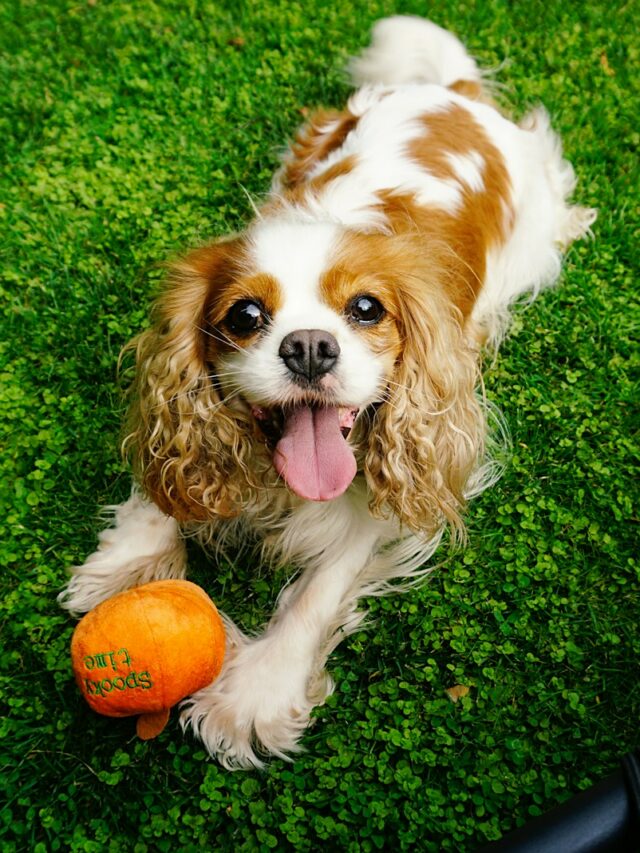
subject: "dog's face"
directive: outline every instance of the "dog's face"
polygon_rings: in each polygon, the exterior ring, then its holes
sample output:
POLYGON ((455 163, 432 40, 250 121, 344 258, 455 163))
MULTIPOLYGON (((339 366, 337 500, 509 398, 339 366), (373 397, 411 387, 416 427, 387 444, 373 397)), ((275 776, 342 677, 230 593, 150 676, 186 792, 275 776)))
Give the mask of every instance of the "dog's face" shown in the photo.
POLYGON ((255 501, 256 491, 285 487, 298 498, 319 501, 334 499, 346 491, 359 470, 368 481, 372 512, 393 515, 421 532, 439 528, 444 517, 456 524, 466 481, 481 451, 484 420, 473 393, 477 374, 475 356, 465 341, 462 314, 448 297, 440 258, 415 254, 410 240, 379 234, 356 233, 329 223, 307 223, 274 216, 257 221, 244 235, 197 251, 176 267, 172 282, 157 307, 154 327, 138 340, 137 398, 132 408, 130 440, 138 452, 139 475, 146 489, 164 510, 183 520, 203 520, 240 511, 255 501))
POLYGON ((347 441, 358 415, 384 400, 400 349, 400 319, 394 294, 382 276, 372 271, 365 274, 349 264, 348 242, 334 225, 309 225, 275 221, 257 224, 244 247, 244 270, 213 295, 207 320, 212 331, 207 358, 213 364, 225 399, 233 409, 247 408, 266 439, 277 472, 297 496, 313 500, 329 500, 343 493, 356 475, 356 459, 347 441))
POLYGON ((239 278, 216 296, 209 321, 236 346, 222 359, 249 402, 256 405, 283 406, 312 402, 322 405, 364 407, 376 398, 395 361, 395 353, 389 353, 389 344, 394 342, 397 351, 399 336, 393 305, 388 305, 388 294, 381 279, 377 280, 374 273, 365 278, 348 269, 341 249, 339 228, 331 225, 306 225, 271 222, 254 228, 247 254, 254 272, 239 278))

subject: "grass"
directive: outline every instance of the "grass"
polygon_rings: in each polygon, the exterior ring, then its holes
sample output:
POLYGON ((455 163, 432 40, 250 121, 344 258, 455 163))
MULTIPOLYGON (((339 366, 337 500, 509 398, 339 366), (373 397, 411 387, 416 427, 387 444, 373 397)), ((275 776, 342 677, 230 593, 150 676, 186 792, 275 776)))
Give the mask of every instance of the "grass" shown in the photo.
MULTIPOLYGON (((591 784, 615 768, 619 756, 637 744, 640 707, 636 475, 638 458, 634 331, 638 321, 633 245, 637 241, 638 49, 632 3, 492 0, 474 3, 361 0, 345 3, 176 0, 7 0, 0 9, 2 294, 0 339, 2 576, 1 739, 0 843, 4 851, 127 851, 375 849, 472 850, 591 784), (548 106, 579 176, 578 199, 601 209, 594 240, 571 249, 560 286, 522 313, 487 380, 490 397, 506 412, 515 451, 502 482, 469 510, 470 546, 444 562, 429 584, 409 594, 370 602, 374 625, 344 642, 330 662, 339 687, 303 740, 306 751, 291 764, 274 760, 265 772, 225 773, 172 723, 156 742, 137 742, 131 720, 113 721, 90 713, 72 683, 68 652, 73 623, 54 603, 68 568, 93 550, 100 506, 124 498, 129 484, 118 450, 122 403, 115 369, 119 350, 146 323, 148 304, 162 274, 157 264, 180 249, 241 226, 251 216, 247 195, 265 192, 281 148, 311 105, 340 105, 348 91, 341 70, 376 18, 395 12, 424 13, 461 34, 484 66, 499 66, 505 96, 518 113, 539 100, 548 106), (456 704, 445 691, 456 684, 470 689, 456 704)), ((193 553, 194 578, 247 629, 260 625, 280 583, 248 562, 212 566, 193 553)))

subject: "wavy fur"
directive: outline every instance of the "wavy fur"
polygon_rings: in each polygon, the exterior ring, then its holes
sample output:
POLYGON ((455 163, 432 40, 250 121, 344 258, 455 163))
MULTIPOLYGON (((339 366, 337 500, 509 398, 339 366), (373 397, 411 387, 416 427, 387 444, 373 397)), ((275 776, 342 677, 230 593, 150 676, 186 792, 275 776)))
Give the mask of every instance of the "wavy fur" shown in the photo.
POLYGON ((384 515, 390 511, 407 527, 417 533, 432 535, 446 522, 450 524, 455 538, 463 534, 464 524, 461 513, 465 503, 465 484, 483 454, 486 428, 485 417, 475 393, 479 378, 476 354, 465 339, 456 310, 434 290, 425 296, 423 283, 422 292, 410 293, 405 287, 400 302, 402 310, 401 325, 404 343, 403 352, 393 379, 389 386, 387 402, 378 408, 368 435, 365 472, 371 493, 371 508, 376 515, 384 515))
POLYGON ((166 513, 181 521, 205 520, 220 516, 231 516, 241 511, 247 500, 247 486, 258 488, 251 462, 253 456, 252 427, 246 416, 230 407, 226 396, 221 393, 211 355, 219 350, 214 331, 208 331, 207 306, 216 288, 230 275, 237 260, 237 244, 231 241, 219 243, 196 252, 172 267, 166 290, 155 305, 151 327, 132 343, 137 367, 129 416, 130 430, 124 444, 144 491, 166 513))

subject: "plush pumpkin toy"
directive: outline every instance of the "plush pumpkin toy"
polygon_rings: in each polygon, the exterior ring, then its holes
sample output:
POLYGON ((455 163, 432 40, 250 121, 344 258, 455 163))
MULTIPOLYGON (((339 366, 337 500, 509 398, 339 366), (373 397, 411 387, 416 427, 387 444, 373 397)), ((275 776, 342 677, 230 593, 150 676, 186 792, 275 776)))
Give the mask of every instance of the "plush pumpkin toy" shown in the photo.
POLYGON ((154 582, 122 592, 98 605, 79 622, 72 637, 71 651, 74 674, 79 687, 92 709, 104 715, 116 717, 138 715, 137 734, 144 739, 155 737, 163 730, 169 718, 170 708, 186 696, 210 684, 220 672, 224 656, 225 638, 223 625, 215 605, 199 586, 184 580, 165 580, 154 582))

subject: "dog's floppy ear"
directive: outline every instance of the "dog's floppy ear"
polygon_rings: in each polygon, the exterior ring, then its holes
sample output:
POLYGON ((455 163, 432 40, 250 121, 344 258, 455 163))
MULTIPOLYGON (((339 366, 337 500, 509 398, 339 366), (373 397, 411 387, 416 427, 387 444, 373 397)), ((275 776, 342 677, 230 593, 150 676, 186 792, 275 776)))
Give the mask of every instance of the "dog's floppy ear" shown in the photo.
POLYGON ((133 385, 125 450, 132 459, 135 472, 144 490, 164 512, 182 521, 201 520, 232 513, 241 500, 243 463, 249 452, 248 430, 241 417, 225 404, 216 381, 214 362, 217 342, 207 327, 208 306, 215 295, 235 275, 241 252, 240 240, 236 238, 198 249, 172 267, 164 292, 154 306, 151 327, 130 344, 136 355, 136 375, 133 385))
POLYGON ((422 282, 413 286, 399 284, 399 327, 404 344, 384 403, 378 408, 369 436, 365 464, 365 472, 372 495, 371 508, 375 515, 386 515, 391 511, 411 530, 424 534, 435 534, 445 521, 451 524, 454 537, 465 529, 460 514, 464 505, 467 482, 483 453, 486 426, 484 413, 475 393, 479 377, 476 354, 466 342, 462 327, 462 316, 442 290, 422 282))

